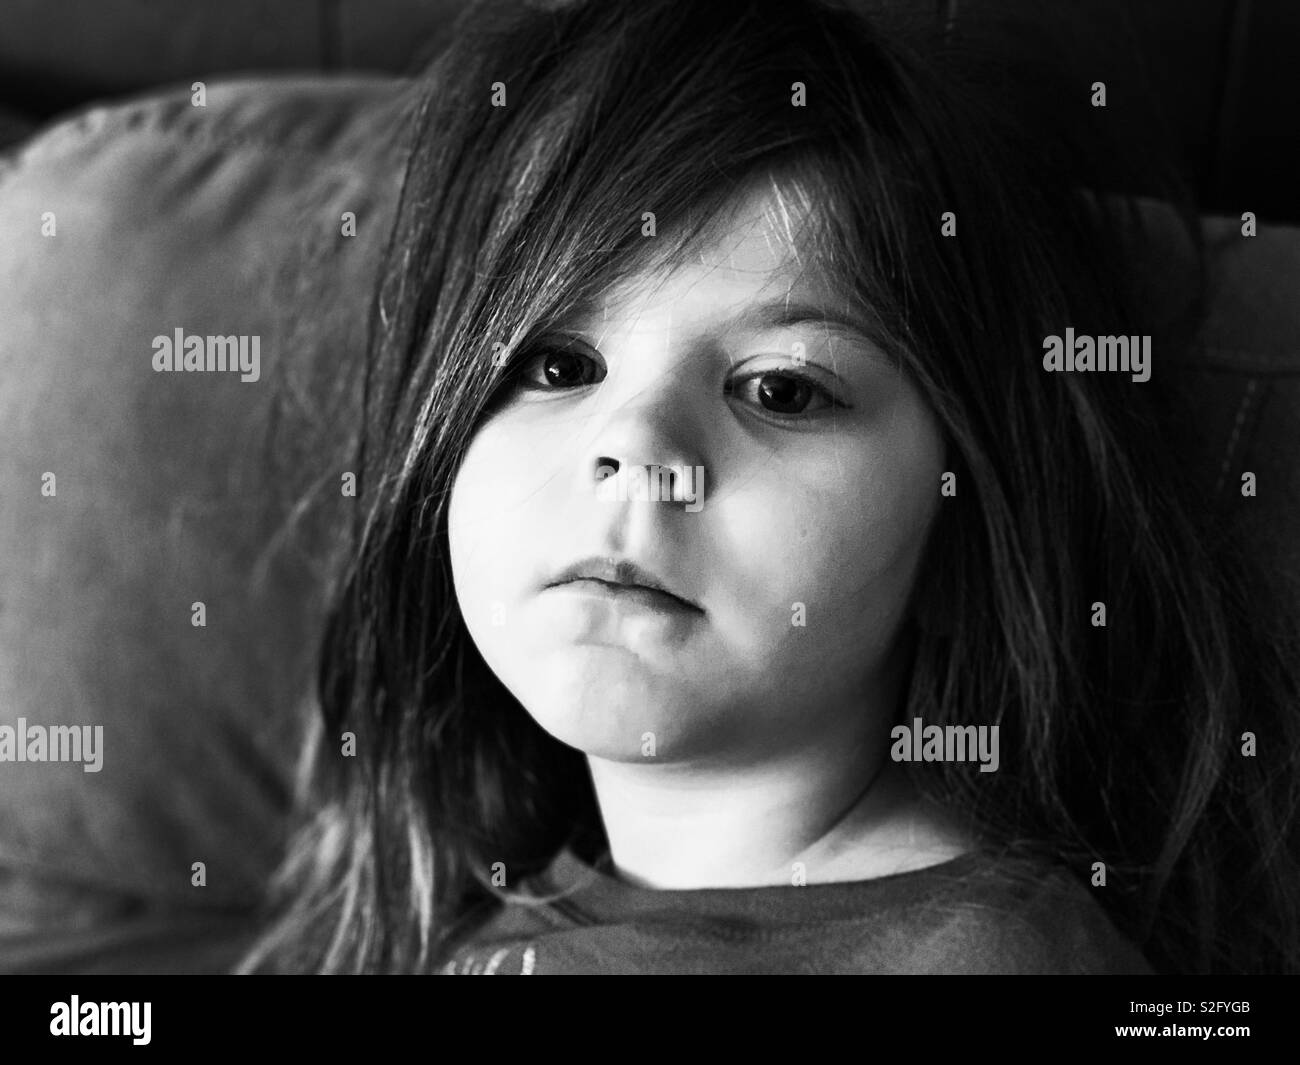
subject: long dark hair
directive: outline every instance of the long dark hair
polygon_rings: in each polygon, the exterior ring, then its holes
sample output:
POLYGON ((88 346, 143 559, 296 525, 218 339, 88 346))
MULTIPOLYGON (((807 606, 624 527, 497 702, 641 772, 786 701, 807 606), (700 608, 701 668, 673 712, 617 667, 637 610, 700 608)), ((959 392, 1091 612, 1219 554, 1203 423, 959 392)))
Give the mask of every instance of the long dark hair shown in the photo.
POLYGON ((551 323, 633 271, 679 260, 751 177, 765 176, 818 210, 811 250, 867 315, 929 402, 945 432, 958 493, 945 501, 927 549, 911 678, 898 720, 1000 723, 1004 754, 996 774, 937 762, 915 778, 929 798, 975 814, 987 844, 1008 856, 1047 855, 1090 884, 1095 862, 1108 870, 1094 897, 1163 972, 1295 970, 1300 964, 1295 826, 1297 725, 1295 629, 1273 614, 1248 565, 1183 498, 1188 488, 1164 455, 1155 387, 1118 373, 1044 373, 1043 338, 1072 326, 1082 334, 1155 334, 1155 379, 1187 323, 1140 326, 1128 269, 1141 234, 1132 202, 1101 196, 1096 131, 1044 125, 1040 96, 1022 91, 1040 73, 996 59, 950 27, 865 19, 859 5, 799 0, 768 3, 602 0, 544 12, 511 2, 472 4, 426 75, 400 204, 372 314, 360 461, 363 510, 350 563, 338 577, 320 655, 318 720, 303 763, 302 798, 307 816, 274 887, 274 919, 243 970, 426 971, 437 967, 452 940, 501 896, 488 874, 501 861, 513 883, 575 839, 600 842, 600 820, 583 755, 548 736, 490 672, 467 633, 450 580, 445 510, 459 460, 527 346, 551 323), (1259 736, 1258 757, 1241 755, 1242 732, 1259 736), (642 237, 643 211, 659 218, 659 236, 642 237), (1097 601, 1107 604, 1106 627, 1090 623, 1097 601), (355 736, 355 757, 342 755, 343 733, 355 736))

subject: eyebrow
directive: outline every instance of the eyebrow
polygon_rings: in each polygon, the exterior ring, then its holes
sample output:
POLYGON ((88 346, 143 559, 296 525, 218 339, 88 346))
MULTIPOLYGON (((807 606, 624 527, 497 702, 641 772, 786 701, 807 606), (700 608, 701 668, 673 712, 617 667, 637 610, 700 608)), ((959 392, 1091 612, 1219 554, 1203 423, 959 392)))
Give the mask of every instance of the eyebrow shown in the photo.
MULTIPOLYGON (((864 341, 883 350, 877 330, 865 319, 846 314, 838 314, 815 302, 782 298, 759 303, 747 304, 733 315, 716 323, 712 329, 715 333, 738 329, 765 330, 793 327, 810 324, 822 327, 826 332, 841 335, 850 340, 864 341)), ((592 320, 597 310, 597 302, 593 300, 581 302, 565 320, 576 323, 592 320)))
POLYGON ((788 328, 811 323, 821 327, 829 332, 842 334, 852 339, 865 340, 873 344, 878 344, 876 332, 868 322, 853 316, 837 314, 818 304, 810 302, 781 299, 746 306, 730 318, 720 323, 722 330, 739 328, 762 329, 788 328))

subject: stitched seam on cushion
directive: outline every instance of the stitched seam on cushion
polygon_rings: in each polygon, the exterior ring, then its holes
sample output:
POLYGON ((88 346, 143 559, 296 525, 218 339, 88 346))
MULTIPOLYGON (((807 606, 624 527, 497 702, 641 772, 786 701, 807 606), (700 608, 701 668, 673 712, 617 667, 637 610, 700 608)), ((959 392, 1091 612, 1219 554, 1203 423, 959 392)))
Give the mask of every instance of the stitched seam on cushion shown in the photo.
MULTIPOLYGON (((252 147, 281 158, 308 157, 319 159, 332 148, 307 142, 279 141, 248 133, 250 118, 231 120, 224 117, 211 125, 204 125, 186 115, 169 96, 158 96, 138 103, 100 106, 38 130, 32 137, 16 146, 17 150, 0 157, 0 184, 25 165, 62 157, 74 152, 83 152, 110 138, 118 146, 128 136, 159 136, 205 147, 252 147), (55 144, 42 143, 56 133, 55 144)), ((400 109, 400 116, 395 123, 396 141, 404 141, 406 128, 415 107, 409 99, 400 109)), ((326 167, 325 173, 355 172, 353 162, 338 162, 326 167)), ((403 148, 397 147, 396 154, 403 155, 403 148)))
MULTIPOLYGON (((195 127, 191 129, 157 131, 171 136, 178 135, 184 138, 187 143, 196 143, 206 147, 253 147, 268 153, 280 156, 318 156, 331 149, 321 146, 278 142, 232 131, 228 136, 215 131, 195 127)), ((350 162, 329 167, 330 171, 350 169, 355 169, 355 164, 350 162)))
POLYGON ((255 884, 250 884, 237 892, 213 897, 211 901, 193 902, 193 891, 182 888, 175 893, 156 893, 142 888, 138 880, 126 880, 112 872, 106 872, 101 868, 91 872, 41 860, 17 851, 0 856, 0 867, 7 878, 49 881, 73 891, 84 891, 102 899, 105 892, 110 892, 123 901, 132 901, 148 905, 164 905, 177 911, 202 912, 242 913, 259 904, 255 884))
MULTIPOLYGON (((129 135, 163 137, 165 143, 190 146, 213 153, 225 149, 250 148, 275 161, 309 160, 316 177, 355 178, 359 172, 352 155, 333 156, 335 146, 277 141, 249 132, 250 119, 220 120, 215 124, 205 124, 188 116, 170 96, 156 96, 135 104, 112 105, 95 108, 38 133, 36 140, 58 131, 51 145, 37 144, 34 151, 27 144, 15 155, 0 158, 0 193, 12 174, 20 173, 23 165, 37 165, 73 155, 95 152, 109 139, 115 147, 123 145, 129 135)), ((385 102, 397 109, 393 123, 390 151, 396 179, 400 181, 409 147, 409 128, 417 101, 413 94, 404 101, 393 99, 385 102)), ((324 262, 330 249, 324 238, 304 235, 296 245, 298 268, 293 274, 313 271, 324 262)))
POLYGON ((1214 492, 1216 499, 1220 496, 1228 474, 1244 424, 1258 385, 1258 379, 1253 377, 1248 382, 1237 412, 1221 465, 1219 477, 1214 492))

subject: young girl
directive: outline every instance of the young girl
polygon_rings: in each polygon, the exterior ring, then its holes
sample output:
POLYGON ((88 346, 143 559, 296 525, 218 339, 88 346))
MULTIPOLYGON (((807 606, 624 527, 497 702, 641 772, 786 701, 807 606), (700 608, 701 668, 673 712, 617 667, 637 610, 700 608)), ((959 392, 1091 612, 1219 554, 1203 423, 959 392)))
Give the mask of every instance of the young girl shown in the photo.
POLYGON ((950 27, 888 27, 843 4, 603 0, 538 10, 495 2, 470 7, 430 72, 373 323, 362 452, 364 516, 329 619, 303 797, 311 814, 277 883, 280 912, 243 971, 638 972, 1175 972, 1296 970, 1300 957, 1295 830, 1296 688, 1287 629, 1241 562, 1195 525, 1155 428, 1159 359, 1180 337, 1156 330, 1152 382, 1133 372, 1050 372, 1043 357, 1050 336, 1152 334, 1135 316, 1119 222, 1081 154, 1007 94, 1005 71, 977 66, 950 27))

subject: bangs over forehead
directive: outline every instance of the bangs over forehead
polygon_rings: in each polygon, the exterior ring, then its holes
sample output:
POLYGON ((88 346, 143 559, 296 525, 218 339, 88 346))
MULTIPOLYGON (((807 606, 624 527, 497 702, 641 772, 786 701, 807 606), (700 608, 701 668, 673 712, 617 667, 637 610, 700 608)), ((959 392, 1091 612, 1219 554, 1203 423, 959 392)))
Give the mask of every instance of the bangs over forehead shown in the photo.
POLYGON ((744 277, 767 278, 760 292, 765 302, 785 300, 807 306, 815 292, 818 302, 847 311, 849 286, 832 271, 833 256, 824 236, 832 221, 832 213, 819 209, 806 184, 789 171, 782 175, 767 170, 743 181, 717 215, 680 228, 662 241, 646 240, 639 255, 632 254, 619 265, 620 281, 607 284, 599 297, 574 300, 558 325, 604 319, 614 312, 630 309, 634 300, 655 297, 677 274, 726 268, 744 277))
POLYGON ((895 181, 895 171, 908 169, 893 129, 894 68, 882 56, 873 61, 874 42, 865 23, 845 13, 796 2, 762 14, 721 3, 719 12, 652 5, 643 17, 623 5, 582 5, 550 15, 533 12, 523 20, 554 22, 543 31, 554 46, 545 56, 498 41, 494 59, 514 58, 519 67, 506 77, 512 103, 491 117, 500 163, 479 181, 492 188, 493 207, 488 238, 477 243, 478 271, 489 279, 469 317, 491 316, 512 349, 554 322, 571 320, 601 306, 608 292, 635 278, 663 279, 679 266, 700 261, 706 249, 736 224, 740 208, 764 200, 763 230, 790 255, 796 274, 814 272, 842 308, 866 317, 892 303, 889 279, 905 278, 899 237, 923 216, 920 202, 905 203, 896 190, 921 184, 895 181), (880 111, 879 132, 869 111, 880 111))

